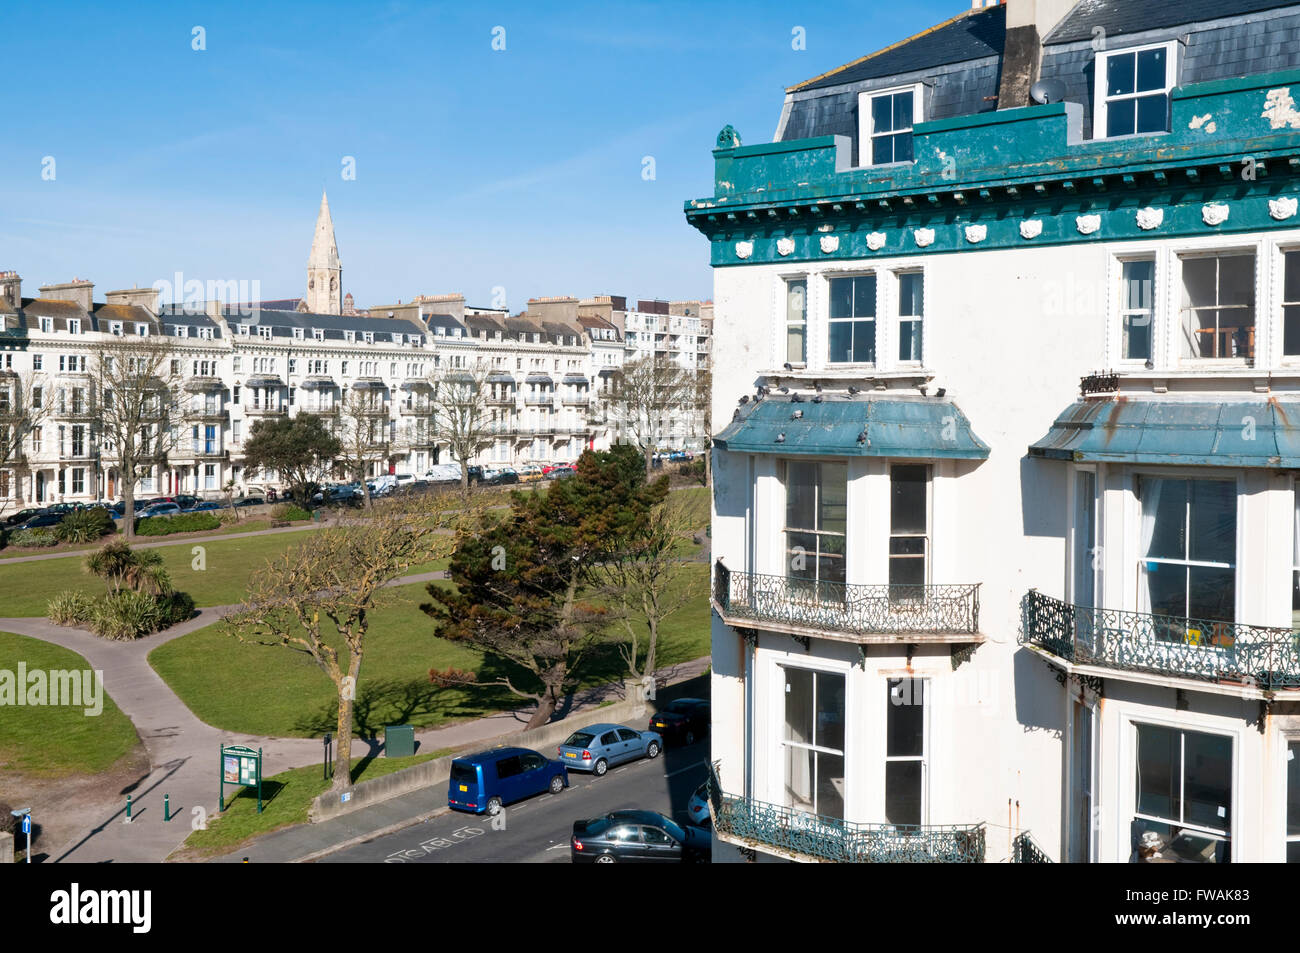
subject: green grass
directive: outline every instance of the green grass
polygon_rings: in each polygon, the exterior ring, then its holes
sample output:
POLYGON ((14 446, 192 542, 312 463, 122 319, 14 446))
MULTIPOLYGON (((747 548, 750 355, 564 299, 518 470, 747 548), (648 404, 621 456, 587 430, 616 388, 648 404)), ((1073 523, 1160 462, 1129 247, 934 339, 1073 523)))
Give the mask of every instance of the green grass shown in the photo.
MULTIPOLYGON (((250 573, 258 570, 289 546, 310 541, 310 533, 286 533, 235 539, 196 537, 181 545, 159 547, 175 588, 190 594, 199 607, 239 603, 245 594, 250 573), (194 569, 193 546, 202 546, 205 553, 205 569, 194 569)), ((104 591, 104 583, 83 571, 84 554, 65 558, 0 565, 0 617, 44 617, 49 598, 63 591, 78 589, 97 596, 104 591)), ((446 568, 447 560, 440 560, 412 568, 412 572, 446 568)))
MULTIPOLYGON (((209 820, 207 829, 192 832, 182 847, 203 857, 218 854, 234 848, 248 840, 288 826, 306 823, 311 802, 330 787, 330 781, 322 778, 322 767, 318 765, 294 769, 263 779, 263 813, 257 814, 256 788, 244 788, 232 800, 228 798, 226 811, 209 820)), ((450 748, 405 758, 353 758, 351 773, 353 783, 374 779, 452 753, 450 748)))
MULTIPOLYGON (((37 707, 0 704, 0 777, 9 772, 35 777, 55 779, 72 775, 92 775, 106 770, 138 746, 140 742, 133 725, 105 692, 102 696, 102 711, 96 716, 87 716, 82 707, 48 705, 37 707)), ((91 666, 79 655, 66 649, 20 635, 0 632, 0 669, 17 674, 19 661, 25 663, 27 672, 35 670, 87 670, 91 666)))
POLYGON ((700 486, 671 491, 668 497, 668 502, 683 512, 689 517, 691 525, 702 531, 710 522, 711 511, 709 490, 705 487, 700 486))
MULTIPOLYGON (((314 736, 335 727, 336 687, 309 656, 281 647, 243 644, 217 624, 164 644, 149 654, 149 663, 200 719, 223 730, 275 736, 314 736)), ((357 691, 355 728, 361 735, 376 735, 386 724, 405 723, 420 727, 435 726, 520 706, 526 702, 501 687, 441 688, 428 682, 429 668, 473 670, 485 682, 507 673, 518 685, 522 672, 465 645, 449 642, 434 636, 434 622, 417 607, 428 598, 423 585, 392 589, 387 604, 373 615, 357 691)), ((659 666, 684 663, 709 653, 710 634, 706 563, 695 563, 682 567, 700 586, 698 598, 663 624, 658 649, 659 666)), ((583 659, 581 688, 621 679, 625 671, 614 640, 620 629, 611 626, 610 639, 583 659)))

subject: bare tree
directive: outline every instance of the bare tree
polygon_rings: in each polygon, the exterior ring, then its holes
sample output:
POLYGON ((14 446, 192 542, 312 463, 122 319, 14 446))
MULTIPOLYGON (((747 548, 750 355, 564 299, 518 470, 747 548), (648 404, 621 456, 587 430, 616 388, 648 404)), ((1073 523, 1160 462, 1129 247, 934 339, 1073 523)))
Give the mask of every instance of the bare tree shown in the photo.
POLYGON ((336 462, 361 484, 366 508, 370 509, 373 505, 366 474, 367 464, 385 461, 394 451, 389 422, 389 411, 381 388, 359 389, 353 388, 340 402, 331 421, 331 427, 341 446, 336 462))
POLYGON ((41 426, 49 414, 48 394, 42 394, 42 387, 35 383, 34 373, 25 376, 11 371, 2 371, 0 375, 0 514, 8 506, 12 498, 22 499, 20 490, 22 477, 30 471, 25 449, 26 443, 32 432, 41 426))
POLYGON ((494 443, 495 433, 493 413, 489 406, 491 385, 488 379, 491 372, 485 361, 479 361, 471 368, 439 368, 430 378, 431 388, 429 400, 431 429, 436 439, 445 444, 453 458, 461 464, 461 495, 469 495, 468 468, 471 460, 494 443))
POLYGON ((631 677, 639 680, 655 673, 658 641, 664 621, 693 602, 706 591, 706 580, 688 572, 681 554, 683 545, 695 529, 687 509, 671 496, 651 509, 647 519, 633 529, 600 567, 606 595, 619 610, 617 617, 627 637, 618 646, 631 677), (644 656, 640 637, 644 632, 644 656))
POLYGON ((456 530, 478 520, 479 514, 460 505, 449 507, 452 497, 427 495, 377 503, 368 519, 312 532, 310 541, 292 546, 250 577, 248 592, 240 608, 226 618, 227 629, 243 642, 282 647, 308 655, 332 680, 338 696, 337 735, 333 792, 351 788, 350 768, 354 701, 370 623, 376 610, 399 598, 398 590, 388 585, 414 566, 452 553, 456 530))
POLYGON ((704 485, 711 488, 711 457, 712 435, 711 410, 712 406, 712 377, 711 368, 706 365, 696 370, 694 377, 694 392, 693 397, 695 414, 700 421, 703 433, 704 485))
POLYGON ((175 437, 173 428, 179 418, 179 402, 176 395, 180 382, 180 361, 174 344, 164 335, 124 336, 95 345, 91 350, 90 372, 96 383, 99 401, 99 427, 102 451, 117 464, 118 480, 124 505, 123 532, 128 541, 134 537, 134 502, 136 485, 151 467, 165 463, 175 437))
POLYGON ((611 379, 610 386, 604 398, 607 418, 617 429, 621 438, 636 445, 643 454, 647 476, 652 472, 652 458, 666 431, 671 429, 672 421, 689 412, 694 404, 695 385, 692 373, 667 356, 646 356, 627 362, 611 379))

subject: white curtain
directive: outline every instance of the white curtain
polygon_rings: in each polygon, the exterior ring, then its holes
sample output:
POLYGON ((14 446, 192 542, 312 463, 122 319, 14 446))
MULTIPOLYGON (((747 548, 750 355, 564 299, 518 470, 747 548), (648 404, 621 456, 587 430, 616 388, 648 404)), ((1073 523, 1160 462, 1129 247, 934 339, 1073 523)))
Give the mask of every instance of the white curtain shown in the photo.
POLYGON ((1145 574, 1147 585, 1147 605, 1148 611, 1152 604, 1150 589, 1150 575, 1145 561, 1150 552, 1162 492, 1166 481, 1162 479, 1150 478, 1141 478, 1142 502, 1141 534, 1139 555, 1141 572, 1145 574))

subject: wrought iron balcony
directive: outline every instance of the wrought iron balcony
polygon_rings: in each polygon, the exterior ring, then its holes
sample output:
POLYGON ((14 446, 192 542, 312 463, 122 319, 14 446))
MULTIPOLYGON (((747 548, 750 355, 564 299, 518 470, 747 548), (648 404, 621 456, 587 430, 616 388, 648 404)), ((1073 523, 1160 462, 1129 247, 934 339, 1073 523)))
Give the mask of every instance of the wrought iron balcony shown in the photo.
POLYGON ((399 413, 403 416, 432 416, 434 408, 427 403, 410 405, 402 404, 399 407, 399 413))
POLYGON ((1024 603, 1024 626, 1020 641, 1040 648, 1069 663, 1214 682, 1238 683, 1266 691, 1300 688, 1300 645, 1292 629, 1087 607, 1061 601, 1031 590, 1024 603))
POLYGON ((929 641, 979 642, 979 584, 903 585, 869 585, 845 584, 729 570, 720 560, 715 563, 713 598, 717 610, 726 623, 857 642, 896 641, 900 635, 929 637, 929 641))
POLYGON ((822 815, 813 815, 773 804, 722 793, 715 770, 709 770, 709 793, 714 830, 721 839, 760 849, 768 848, 786 856, 820 862, 859 863, 983 863, 985 859, 985 829, 983 824, 965 826, 860 824, 822 815))
POLYGON ((525 396, 525 405, 542 405, 549 406, 554 404, 554 394, 529 394, 525 396))
POLYGON ((198 407, 198 408, 185 408, 183 415, 186 420, 199 423, 224 423, 229 421, 229 408, 216 408, 198 407))
POLYGON ((245 405, 243 409, 245 416, 286 416, 288 411, 287 406, 259 406, 245 405))
POLYGON ((1025 831, 1015 837, 1012 843, 1012 862, 1025 864, 1034 863, 1054 863, 1051 859, 1035 842, 1029 832, 1025 831))

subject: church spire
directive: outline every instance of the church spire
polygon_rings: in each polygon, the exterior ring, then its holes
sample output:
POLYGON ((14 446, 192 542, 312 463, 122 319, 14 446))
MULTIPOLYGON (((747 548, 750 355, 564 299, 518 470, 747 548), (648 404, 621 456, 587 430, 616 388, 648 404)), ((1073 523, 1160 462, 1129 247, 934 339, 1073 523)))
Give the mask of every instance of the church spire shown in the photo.
POLYGON ((327 196, 323 189, 308 266, 307 310, 315 313, 340 314, 342 309, 341 268, 327 196))

